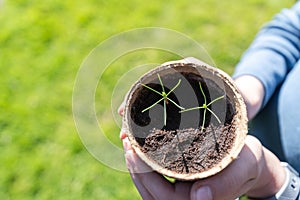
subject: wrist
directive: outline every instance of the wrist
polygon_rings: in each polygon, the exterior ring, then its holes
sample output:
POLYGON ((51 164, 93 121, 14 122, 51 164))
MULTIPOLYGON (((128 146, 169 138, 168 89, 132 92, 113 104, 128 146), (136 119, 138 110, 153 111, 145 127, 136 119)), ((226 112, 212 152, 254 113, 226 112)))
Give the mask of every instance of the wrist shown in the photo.
POLYGON ((285 168, 286 174, 286 180, 284 184, 280 190, 276 193, 275 198, 279 200, 289 199, 294 200, 294 199, 298 199, 299 195, 300 187, 300 182, 299 173, 291 166, 287 163, 285 162, 281 162, 281 165, 285 168))
POLYGON ((287 174, 285 169, 282 165, 278 158, 271 152, 265 148, 263 148, 264 160, 263 158, 261 170, 257 177, 257 180, 252 189, 250 189, 246 195, 252 198, 261 199, 269 197, 279 192, 279 191, 284 185, 286 181, 287 174))
POLYGON ((276 194, 273 195, 263 199, 266 200, 297 200, 299 197, 300 186, 300 182, 299 173, 291 166, 287 163, 285 162, 281 162, 281 166, 285 169, 285 175, 286 173, 285 180, 285 181, 283 185, 276 194))

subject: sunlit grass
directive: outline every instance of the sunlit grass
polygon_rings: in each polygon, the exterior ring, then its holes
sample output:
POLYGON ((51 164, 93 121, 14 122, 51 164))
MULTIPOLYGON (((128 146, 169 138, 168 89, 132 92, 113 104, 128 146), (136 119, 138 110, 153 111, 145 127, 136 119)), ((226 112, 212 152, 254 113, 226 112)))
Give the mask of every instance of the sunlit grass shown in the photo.
MULTIPOLYGON (((135 0, 123 1, 110 0, 106 1, 90 0, 85 1, 71 0, 60 1, 56 0, 36 1, 6 0, 0 8, 0 146, 0 199, 138 199, 139 197, 127 173, 119 172, 103 165, 90 155, 81 142, 76 130, 72 115, 72 92, 76 74, 83 60, 96 45, 113 35, 129 29, 151 26, 174 29, 193 38, 205 47, 217 65, 230 74, 242 53, 247 47, 260 27, 283 7, 289 6, 295 1, 266 0, 268 1, 254 0, 240 1, 236 0, 222 1, 200 0, 184 1, 161 1, 155 0, 150 3, 135 0)), ((112 116, 111 103, 112 92, 119 79, 130 67, 150 61, 164 62, 178 57, 167 53, 149 51, 139 52, 120 59, 114 63, 112 68, 103 74, 103 81, 96 91, 96 107, 99 120, 105 114, 112 116)), ((119 125, 108 116, 104 128, 112 142, 120 146, 118 138, 119 125)), ((120 124, 120 118, 115 118, 120 124)), ((132 81, 138 78, 133 77, 132 81)))

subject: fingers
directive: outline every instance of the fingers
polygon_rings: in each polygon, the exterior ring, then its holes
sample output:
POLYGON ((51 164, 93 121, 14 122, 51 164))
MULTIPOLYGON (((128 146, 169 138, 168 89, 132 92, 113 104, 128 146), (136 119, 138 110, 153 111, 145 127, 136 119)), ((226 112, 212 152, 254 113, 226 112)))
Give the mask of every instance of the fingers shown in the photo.
MULTIPOLYGON (((127 141, 128 139, 125 141, 124 140, 127 136, 127 135, 124 129, 123 128, 122 126, 120 133, 120 135, 119 136, 122 141, 123 139, 123 144, 125 152, 126 152, 125 146, 125 144, 127 148, 128 146, 129 144, 130 146, 129 141, 127 141)), ((119 107, 118 110, 118 114, 123 117, 124 113, 125 106, 125 102, 123 101, 119 107)))
POLYGON ((132 179, 144 200, 145 199, 165 200, 172 199, 172 200, 181 199, 179 200, 189 199, 190 189, 193 183, 187 182, 176 182, 174 185, 167 180, 161 175, 151 170, 132 150, 125 154, 127 165, 131 175, 132 179), (147 172, 140 172, 142 171, 149 171, 147 172))
MULTIPOLYGON (((155 172, 148 172, 141 173, 141 171, 147 171, 147 167, 138 157, 137 155, 133 153, 133 154, 126 156, 126 159, 128 163, 128 167, 131 174, 133 180, 140 193, 144 200, 147 196, 148 199, 168 199, 168 195, 169 191, 172 191, 172 187, 170 183, 161 176, 155 172)), ((148 171, 150 171, 150 169, 148 169, 148 171)))
POLYGON ((125 157, 127 165, 129 171, 133 181, 136 187, 143 198, 144 199, 167 199, 166 193, 166 189, 167 191, 171 190, 170 185, 165 179, 156 173, 140 159, 130 146, 128 139, 129 138, 127 138, 123 140, 124 149, 126 149, 125 157))
POLYGON ((122 140, 124 140, 127 136, 126 132, 123 130, 123 127, 120 132, 119 138, 122 140))
MULTIPOLYGON (((118 110, 118 114, 121 116, 125 115, 124 114, 125 102, 123 101, 119 107, 118 110)), ((121 140, 125 139, 126 137, 126 133, 123 129, 123 127, 120 132, 120 135, 119 136, 121 140)))
POLYGON ((123 140, 123 145, 125 152, 125 159, 127 163, 127 167, 129 168, 130 172, 137 174, 142 173, 152 172, 153 170, 141 160, 135 152, 130 143, 127 137, 124 139, 123 140))
POLYGON ((152 195, 148 192, 147 188, 145 187, 140 179, 137 175, 139 174, 135 172, 135 169, 137 168, 134 167, 136 162, 137 162, 134 154, 135 154, 133 150, 128 150, 125 155, 126 163, 132 179, 136 187, 143 199, 150 200, 150 199, 152 200, 153 199, 152 195))
POLYGON ((144 199, 148 200, 149 199, 153 199, 153 198, 146 188, 145 188, 141 182, 137 176, 136 178, 136 174, 134 170, 134 163, 133 163, 136 158, 135 157, 135 153, 131 146, 127 137, 122 140, 125 153, 125 160, 132 179, 134 183, 140 194, 143 198, 144 199))
POLYGON ((123 101, 119 107, 118 110, 119 115, 122 116, 124 115, 125 102, 123 101))
POLYGON ((138 157, 131 146, 129 141, 126 136, 123 140, 123 145, 125 152, 125 157, 126 163, 132 179, 135 185, 143 199, 149 200, 156 199, 168 199, 168 195, 172 194, 174 190, 171 183, 169 182, 163 177, 155 172, 138 157))
POLYGON ((167 180, 161 175, 155 172, 139 158, 132 148, 129 143, 128 138, 125 138, 123 141, 124 148, 126 152, 125 155, 126 163, 133 181, 136 187, 141 195, 143 199, 147 199, 164 200, 170 199, 174 200, 179 199, 189 199, 190 190, 192 185, 192 182, 176 182, 174 185, 167 180))
POLYGON ((246 140, 245 145, 240 154, 238 159, 237 159, 231 164, 221 172, 210 178, 203 180, 197 181, 193 186, 191 192, 191 198, 196 200, 197 199, 204 199, 208 200, 217 199, 235 199, 246 193, 248 191, 253 187, 261 170, 261 165, 263 158, 262 147, 259 141, 253 137, 247 136, 246 140))
POLYGON ((122 139, 123 147, 125 152, 125 156, 126 154, 129 150, 133 150, 127 137, 123 138, 125 139, 122 139))

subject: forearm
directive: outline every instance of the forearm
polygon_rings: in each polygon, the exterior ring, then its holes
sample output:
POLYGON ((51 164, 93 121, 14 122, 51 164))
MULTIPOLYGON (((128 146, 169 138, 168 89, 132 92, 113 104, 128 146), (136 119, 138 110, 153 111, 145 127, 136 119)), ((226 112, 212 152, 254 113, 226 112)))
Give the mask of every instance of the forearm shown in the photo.
POLYGON ((235 79, 235 82, 240 92, 244 99, 246 105, 248 118, 249 120, 253 118, 258 112, 261 108, 264 97, 264 88, 261 82, 256 78, 252 76, 246 75, 239 77, 235 79))
POLYGON ((285 9, 279 14, 261 30, 247 51, 245 52, 237 66, 233 77, 236 78, 246 75, 250 75, 257 78, 263 84, 264 94, 262 106, 266 104, 278 85, 283 81, 300 57, 300 29, 299 25, 300 21, 300 1, 295 6, 290 9, 285 9))

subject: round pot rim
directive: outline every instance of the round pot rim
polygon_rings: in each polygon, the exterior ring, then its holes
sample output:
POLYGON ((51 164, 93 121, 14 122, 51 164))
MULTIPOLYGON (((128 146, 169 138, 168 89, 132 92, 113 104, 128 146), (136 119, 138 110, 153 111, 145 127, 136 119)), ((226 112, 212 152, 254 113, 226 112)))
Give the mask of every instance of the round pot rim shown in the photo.
POLYGON ((231 77, 226 73, 219 69, 211 66, 201 61, 197 60, 197 62, 192 61, 188 60, 182 60, 178 61, 174 61, 163 64, 155 68, 148 72, 144 75, 137 81, 133 85, 130 90, 127 94, 125 98, 125 104, 123 120, 123 128, 126 133, 132 146, 132 147, 139 157, 150 166, 153 170, 158 172, 166 176, 174 178, 180 180, 193 180, 205 178, 213 175, 219 172, 229 165, 233 160, 237 158, 241 150, 244 145, 244 141, 248 131, 247 122, 248 122, 247 117, 246 107, 244 101, 235 84, 231 77), (211 168, 208 169, 208 170, 197 173, 186 174, 182 173, 178 173, 167 169, 161 166, 157 163, 152 160, 141 151, 140 146, 134 137, 127 122, 130 118, 130 108, 129 103, 135 90, 141 86, 142 81, 146 77, 152 76, 159 72, 172 68, 179 67, 181 66, 194 68, 198 71, 205 71, 212 74, 213 76, 217 76, 223 80, 232 92, 234 101, 233 103, 235 108, 234 121, 236 125, 235 136, 232 146, 228 153, 221 161, 211 168))

